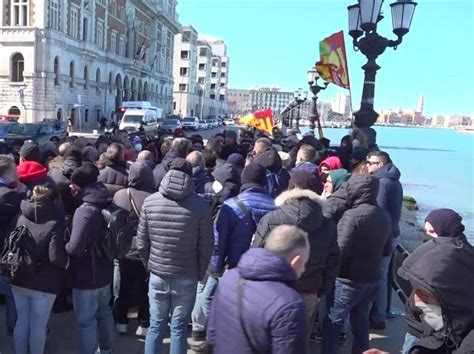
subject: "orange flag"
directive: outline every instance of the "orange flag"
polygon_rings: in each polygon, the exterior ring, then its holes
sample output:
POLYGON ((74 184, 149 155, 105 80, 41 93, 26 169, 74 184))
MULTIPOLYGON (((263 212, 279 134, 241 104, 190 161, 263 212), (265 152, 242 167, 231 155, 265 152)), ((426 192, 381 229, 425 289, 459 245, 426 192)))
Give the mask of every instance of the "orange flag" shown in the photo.
POLYGON ((320 60, 316 64, 316 69, 321 77, 326 81, 347 89, 350 89, 350 85, 348 67, 345 47, 344 36, 342 31, 331 35, 320 42, 320 60))
POLYGON ((254 127, 259 130, 267 133, 270 135, 272 134, 272 130, 274 126, 273 117, 271 108, 267 108, 269 109, 264 109, 245 116, 238 119, 238 125, 246 125, 252 127, 254 127))

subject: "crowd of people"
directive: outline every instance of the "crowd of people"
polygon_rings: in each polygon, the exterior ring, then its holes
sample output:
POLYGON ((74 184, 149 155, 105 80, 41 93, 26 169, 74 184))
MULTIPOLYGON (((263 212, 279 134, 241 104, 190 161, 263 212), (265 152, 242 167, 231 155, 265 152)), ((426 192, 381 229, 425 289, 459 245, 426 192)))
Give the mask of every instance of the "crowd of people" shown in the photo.
MULTIPOLYGON (((50 312, 74 309, 79 353, 121 353, 114 345, 115 334, 145 337, 145 354, 163 353, 163 340, 170 329, 171 354, 185 354, 188 348, 188 326, 192 322, 191 348, 198 352, 311 354, 310 342, 315 332, 323 354, 337 353, 352 331, 352 354, 369 351, 369 329, 384 330, 391 315, 389 267, 399 240, 403 193, 399 171, 389 155, 376 146, 374 129, 355 129, 334 148, 329 140, 291 132, 286 137, 276 128, 270 138, 245 129, 222 131, 207 141, 198 135, 136 142, 119 130, 111 137, 100 136, 95 143, 74 135, 57 144, 25 142, 19 152, 0 156, 0 242, 3 249, 11 250, 13 239, 30 240, 16 247, 28 247, 29 263, 22 258, 14 272, 1 270, 0 293, 4 295, 8 333, 13 336, 16 354, 43 354, 50 312), (98 247, 108 231, 102 210, 114 205, 128 212, 130 223, 136 222, 136 232, 124 257, 113 259, 103 256, 98 247), (130 328, 128 311, 138 307, 138 328, 130 328)), ((466 239, 460 215, 450 209, 440 209, 428 214, 425 226, 429 239, 407 258, 398 273, 414 287, 407 305, 408 330, 403 353, 467 353, 474 348, 474 288, 468 284, 474 283, 474 250, 466 239)))

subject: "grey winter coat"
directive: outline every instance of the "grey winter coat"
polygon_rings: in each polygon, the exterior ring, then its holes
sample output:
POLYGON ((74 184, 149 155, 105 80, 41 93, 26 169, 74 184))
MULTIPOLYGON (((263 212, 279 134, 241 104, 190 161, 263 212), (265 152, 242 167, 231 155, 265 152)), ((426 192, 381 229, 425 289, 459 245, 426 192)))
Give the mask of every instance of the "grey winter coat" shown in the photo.
POLYGON ((158 276, 169 277, 194 277, 200 280, 204 277, 208 266, 213 247, 213 232, 210 208, 203 198, 194 193, 194 185, 190 176, 181 171, 172 170, 167 172, 160 185, 158 192, 146 198, 141 213, 137 236, 137 246, 141 259, 150 272, 158 276))
POLYGON ((111 162, 108 159, 105 163, 106 168, 100 170, 100 174, 98 178, 98 182, 102 182, 106 187, 109 193, 109 197, 113 197, 116 192, 121 189, 127 187, 128 181, 128 174, 125 163, 121 164, 111 162))

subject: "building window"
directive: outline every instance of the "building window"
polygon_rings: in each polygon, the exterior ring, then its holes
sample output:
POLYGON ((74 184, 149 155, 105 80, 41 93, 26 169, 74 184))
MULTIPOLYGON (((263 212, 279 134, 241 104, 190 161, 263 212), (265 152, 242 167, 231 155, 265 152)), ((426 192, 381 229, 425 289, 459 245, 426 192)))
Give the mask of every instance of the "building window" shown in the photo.
POLYGON ((60 71, 59 62, 59 58, 57 55, 54 60, 54 72, 55 76, 54 83, 55 85, 59 85, 60 81, 60 71))
MULTIPOLYGON (((185 92, 187 88, 187 85, 185 84, 179 84, 179 91, 181 92, 185 92)), ((166 92, 165 97, 167 94, 166 92)))
POLYGON ((207 50, 207 48, 200 48, 199 55, 201 57, 206 57, 208 53, 207 50))
POLYGON ((126 49, 125 44, 125 38, 121 35, 120 34, 119 43, 119 55, 124 56, 125 56, 126 49))
POLYGON ((13 0, 12 5, 12 15, 13 17, 11 23, 15 26, 28 26, 28 0, 13 0))
POLYGON ((89 23, 88 18, 83 18, 82 35, 82 40, 84 41, 88 41, 88 25, 89 23))
POLYGON ((225 83, 221 83, 220 85, 221 89, 223 87, 225 87, 225 83))
POLYGON ((189 51, 181 51, 181 59, 187 60, 188 58, 189 60, 189 51))
POLYGON ((226 62, 222 62, 221 65, 221 67, 225 68, 227 63, 226 62))
POLYGON ((217 67, 219 63, 219 60, 218 59, 214 59, 212 62, 212 66, 215 67, 217 67))
POLYGON ((87 123, 88 123, 89 117, 89 109, 85 109, 84 114, 84 122, 87 123))
POLYGON ((216 84, 214 83, 210 85, 211 90, 212 89, 215 89, 216 88, 216 84))
POLYGON ((199 70, 205 70, 206 69, 206 65, 204 64, 199 64, 199 68, 198 66, 199 70))
POLYGON ((102 22, 98 21, 97 23, 96 38, 96 45, 101 49, 103 49, 104 35, 104 25, 102 22))
POLYGON ((77 39, 78 37, 78 9, 76 8, 71 8, 70 18, 69 25, 69 35, 77 39))
POLYGON ((198 84, 204 84, 205 82, 205 78, 203 77, 199 77, 198 80, 198 84))
POLYGON ((111 32, 110 48, 109 48, 113 53, 117 53, 117 47, 116 34, 115 32, 111 32))
POLYGON ((221 78, 225 78, 226 76, 226 74, 225 73, 221 73, 221 78))
POLYGON ((215 94, 210 94, 210 98, 214 100, 215 98, 215 94))
POLYGON ((14 82, 23 82, 24 80, 23 71, 24 73, 24 58, 22 54, 21 53, 17 53, 13 55, 11 64, 11 81, 14 82))
POLYGON ((184 67, 181 67, 180 70, 180 76, 188 76, 188 68, 184 67))
POLYGON ((216 78, 217 77, 217 73, 215 72, 214 71, 211 75, 212 78, 216 78))
POLYGON ((70 78, 70 87, 74 87, 75 68, 75 66, 74 61, 71 61, 70 66, 69 74, 70 78))
POLYGON ((113 74, 111 71, 109 74, 109 84, 108 82, 109 89, 109 93, 112 93, 113 89, 113 74))
POLYGON ((190 39, 190 32, 186 31, 188 32, 183 32, 182 37, 182 42, 185 43, 189 43, 190 39))
POLYGON ((58 0, 49 0, 49 13, 48 22, 49 28, 57 30, 61 30, 61 25, 60 18, 61 20, 60 11, 60 4, 58 0))
POLYGON ((219 98, 220 101, 224 101, 225 100, 225 96, 224 95, 220 95, 219 98))
POLYGON ((96 87, 97 91, 100 91, 100 86, 101 80, 100 73, 101 75, 99 67, 96 71, 96 87))
POLYGON ((84 67, 84 76, 83 74, 84 82, 84 89, 87 89, 88 87, 88 67, 86 64, 84 67))

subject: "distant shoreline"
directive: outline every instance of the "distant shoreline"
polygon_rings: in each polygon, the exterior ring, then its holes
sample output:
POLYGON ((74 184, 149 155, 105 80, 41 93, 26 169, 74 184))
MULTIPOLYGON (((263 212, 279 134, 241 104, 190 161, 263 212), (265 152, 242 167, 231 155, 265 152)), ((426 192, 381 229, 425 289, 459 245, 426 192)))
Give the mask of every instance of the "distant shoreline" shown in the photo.
POLYGON ((474 127, 466 126, 447 127, 439 126, 431 126, 409 125, 405 125, 399 124, 401 125, 393 124, 374 124, 374 127, 381 127, 408 128, 429 129, 430 129, 453 130, 459 132, 465 133, 474 134, 474 127))

